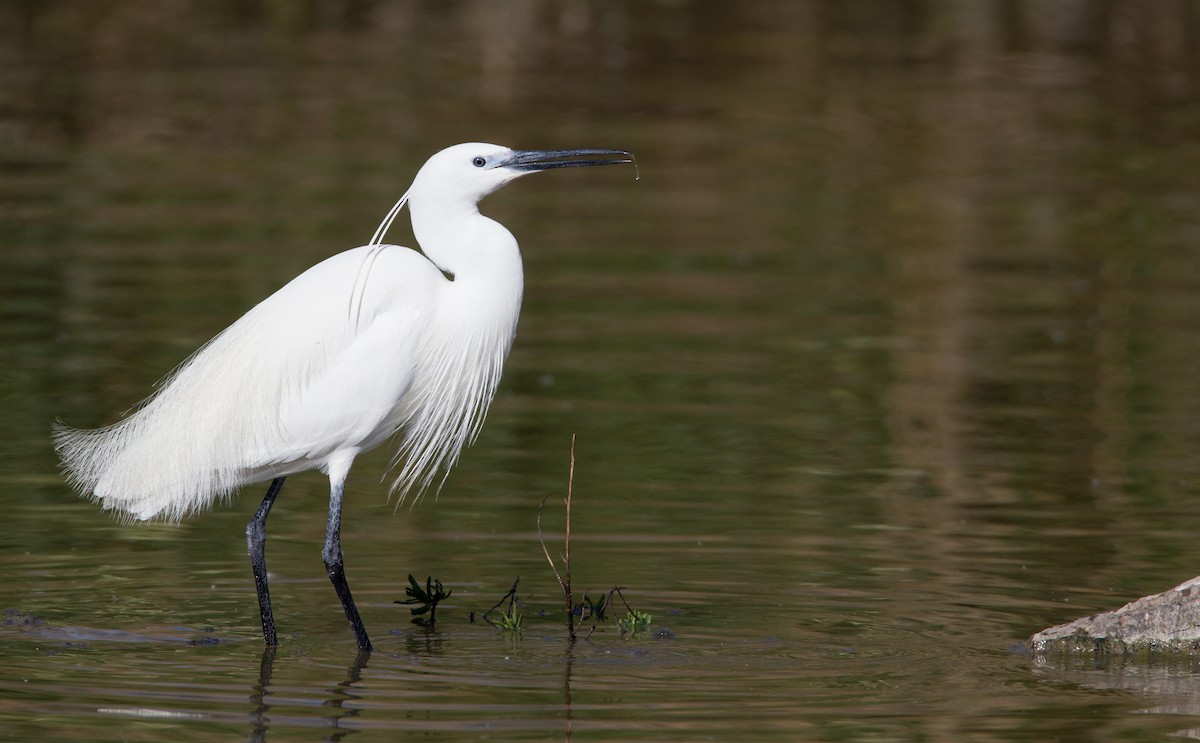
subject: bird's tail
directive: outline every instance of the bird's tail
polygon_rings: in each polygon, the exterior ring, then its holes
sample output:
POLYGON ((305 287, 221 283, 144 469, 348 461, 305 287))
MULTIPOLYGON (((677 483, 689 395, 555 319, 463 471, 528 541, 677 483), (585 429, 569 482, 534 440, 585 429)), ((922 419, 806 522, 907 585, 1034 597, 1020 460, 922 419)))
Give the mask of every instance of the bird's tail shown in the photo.
POLYGON ((129 520, 146 520, 158 517, 175 520, 211 502, 212 497, 209 493, 180 492, 179 482, 166 482, 155 465, 157 458, 149 442, 144 409, 114 425, 92 430, 75 429, 57 420, 53 428, 53 442, 61 461, 61 468, 69 484, 82 494, 129 520))
POLYGON ((52 437, 67 481, 82 494, 130 519, 145 520, 159 518, 175 521, 211 506, 216 499, 228 499, 246 478, 246 451, 255 450, 256 438, 241 434, 244 426, 236 411, 250 407, 243 399, 223 400, 212 389, 226 383, 219 375, 210 382, 199 353, 173 374, 134 412, 114 425, 88 430, 73 428, 56 421, 52 437))
POLYGON ((105 474, 111 467, 112 461, 120 457, 114 455, 114 441, 118 438, 115 426, 103 429, 83 430, 73 428, 58 420, 53 425, 53 443, 61 461, 61 469, 69 484, 79 492, 101 503, 107 508, 116 508, 133 519, 140 517, 136 509, 122 506, 98 493, 97 489, 105 474))

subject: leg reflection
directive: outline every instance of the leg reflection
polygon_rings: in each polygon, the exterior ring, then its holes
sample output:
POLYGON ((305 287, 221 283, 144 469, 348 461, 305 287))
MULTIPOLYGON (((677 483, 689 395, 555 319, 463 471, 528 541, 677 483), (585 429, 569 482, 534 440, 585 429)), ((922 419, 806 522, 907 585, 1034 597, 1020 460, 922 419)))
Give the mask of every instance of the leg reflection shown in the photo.
MULTIPOLYGON (((352 730, 341 729, 343 719, 358 716, 363 710, 344 706, 346 701, 361 698, 353 692, 353 687, 361 681, 362 673, 370 656, 370 651, 359 651, 348 668, 345 679, 327 690, 329 696, 323 704, 328 711, 323 717, 326 726, 338 730, 326 740, 339 740, 352 730)), ((276 655, 276 647, 265 646, 262 654, 258 679, 248 700, 255 706, 250 714, 251 730, 247 740, 251 743, 265 743, 270 725, 270 711, 272 707, 268 700, 271 693, 273 671, 276 655)))
POLYGON ((259 677, 249 701, 256 706, 251 713, 251 720, 253 727, 248 739, 252 743, 261 743, 266 740, 266 733, 268 722, 267 713, 271 707, 266 700, 272 676, 276 652, 276 646, 266 645, 263 651, 260 662, 259 677))
MULTIPOLYGON (((334 686, 330 691, 332 695, 323 705, 332 711, 325 716, 332 728, 339 729, 344 719, 357 717, 363 710, 358 708, 346 708, 344 705, 347 700, 355 700, 361 698, 353 692, 353 687, 361 681, 362 671, 371 655, 371 651, 360 649, 353 662, 348 669, 345 680, 334 686)), ((348 730, 342 730, 328 739, 336 741, 352 730, 348 730)))

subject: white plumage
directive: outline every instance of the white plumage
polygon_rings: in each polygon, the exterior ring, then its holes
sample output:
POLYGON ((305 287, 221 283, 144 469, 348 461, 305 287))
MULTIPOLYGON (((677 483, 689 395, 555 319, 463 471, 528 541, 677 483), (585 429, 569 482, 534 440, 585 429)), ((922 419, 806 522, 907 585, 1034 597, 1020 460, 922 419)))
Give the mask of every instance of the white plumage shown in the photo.
POLYGON ((403 491, 415 484, 427 485, 438 466, 451 464, 490 400, 499 378, 499 367, 511 346, 521 297, 520 258, 514 251, 504 305, 475 309, 461 282, 448 280, 418 253, 395 245, 352 249, 319 263, 266 299, 184 362, 136 412, 113 426, 88 432, 60 427, 55 438, 72 484, 104 505, 142 520, 157 517, 176 519, 205 508, 243 485, 313 468, 325 470, 330 457, 371 449, 402 428, 400 451, 413 454, 395 485, 403 491), (357 322, 347 314, 353 277, 367 259, 374 258, 357 322), (330 288, 347 288, 339 302, 330 288), (483 361, 489 373, 475 373, 483 361))
POLYGON ((263 301, 192 355, 134 413, 106 429, 80 430, 56 423, 54 439, 69 483, 104 506, 134 519, 177 519, 207 507, 249 483, 277 479, 248 531, 267 643, 275 642, 262 554, 266 516, 285 475, 316 468, 330 476, 331 502, 325 561, 361 647, 370 648, 341 573, 340 516, 343 482, 356 455, 396 435, 399 443, 393 463, 400 468, 391 490, 420 492, 449 470, 480 429, 514 338, 523 289, 522 261, 515 238, 501 225, 478 213, 478 200, 524 173, 554 168, 632 162, 627 152, 602 150, 516 152, 496 145, 469 143, 442 150, 421 168, 408 192, 389 213, 369 245, 343 252, 315 265, 263 301), (381 243, 384 233, 406 201, 421 252, 381 243))

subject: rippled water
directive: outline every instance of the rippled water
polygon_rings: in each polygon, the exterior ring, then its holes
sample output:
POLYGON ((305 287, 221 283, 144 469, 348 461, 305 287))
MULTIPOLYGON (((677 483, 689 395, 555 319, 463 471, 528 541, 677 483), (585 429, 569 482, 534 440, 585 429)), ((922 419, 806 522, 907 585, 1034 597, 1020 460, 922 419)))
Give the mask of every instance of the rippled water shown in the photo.
MULTIPOLYGON (((1140 740, 1199 728, 1191 662, 1028 658, 1018 644, 1033 631, 1173 586, 1199 572, 1200 407, 1193 389, 1200 362, 1200 162, 1194 17, 1180 7, 1057 2, 1044 12, 1004 3, 691 2, 623 5, 545 0, 519 3, 291 4, 33 3, 0 8, 0 503, 0 735, 16 740, 395 739, 403 734, 487 739, 1140 740), (55 416, 85 427, 114 421, 190 351, 311 263, 365 241, 425 158, 447 144, 476 138, 523 147, 623 147, 637 152, 641 179, 616 168, 550 173, 522 180, 483 204, 522 241, 527 277, 521 329, 487 425, 437 498, 400 506, 384 498, 388 451, 360 457, 350 481, 343 533, 348 572, 377 652, 359 657, 319 560, 328 486, 318 474, 291 477, 270 520, 268 558, 282 646, 264 655, 242 532, 263 488, 182 525, 121 525, 71 493, 58 476, 48 430, 55 416), (577 436, 571 548, 575 588, 594 597, 619 584, 633 606, 654 616, 650 631, 629 638, 607 621, 587 641, 567 645, 556 585, 536 537, 537 504, 566 488, 572 434, 577 436), (438 577, 453 591, 430 632, 399 606, 409 574, 438 577), (479 621, 517 579, 526 619, 516 635, 479 621)), ((544 527, 561 535, 559 500, 549 499, 544 527)))

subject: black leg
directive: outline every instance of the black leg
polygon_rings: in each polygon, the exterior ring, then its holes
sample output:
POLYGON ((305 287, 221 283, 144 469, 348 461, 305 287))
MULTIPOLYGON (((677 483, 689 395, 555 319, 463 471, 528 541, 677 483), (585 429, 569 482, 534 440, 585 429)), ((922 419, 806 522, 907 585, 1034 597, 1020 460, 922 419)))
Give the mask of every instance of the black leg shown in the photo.
POLYGON ((333 482, 331 488, 330 508, 323 556, 328 575, 341 602, 359 648, 369 653, 373 648, 358 612, 345 577, 342 552, 340 545, 340 528, 343 492, 343 483, 333 482))
POLYGON ((259 508, 247 525, 246 531, 248 551, 252 565, 259 605, 264 639, 267 646, 277 646, 278 642, 274 619, 270 601, 267 573, 265 563, 266 521, 272 506, 284 482, 284 476, 273 480, 259 508))

